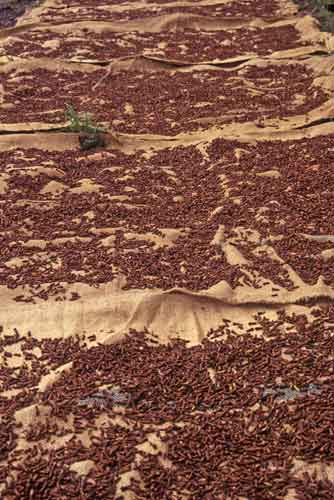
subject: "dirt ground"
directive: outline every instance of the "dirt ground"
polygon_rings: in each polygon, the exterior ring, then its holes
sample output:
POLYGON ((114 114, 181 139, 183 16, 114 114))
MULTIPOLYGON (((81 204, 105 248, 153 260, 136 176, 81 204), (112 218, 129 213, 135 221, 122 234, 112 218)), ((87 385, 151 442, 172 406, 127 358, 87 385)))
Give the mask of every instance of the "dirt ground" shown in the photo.
POLYGON ((6 28, 14 26, 18 17, 20 17, 26 10, 28 8, 38 3, 34 0, 0 0, 0 28, 6 28))

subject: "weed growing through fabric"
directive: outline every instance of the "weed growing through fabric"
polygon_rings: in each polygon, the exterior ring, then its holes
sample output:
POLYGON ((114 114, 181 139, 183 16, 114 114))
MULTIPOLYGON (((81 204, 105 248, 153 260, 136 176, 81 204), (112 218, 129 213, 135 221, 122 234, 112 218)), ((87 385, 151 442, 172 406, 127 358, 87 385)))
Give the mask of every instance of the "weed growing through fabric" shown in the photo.
POLYGON ((67 105, 65 113, 65 117, 70 123, 65 130, 72 132, 79 133, 79 141, 81 149, 84 150, 92 149, 98 147, 105 147, 105 141, 103 135, 101 135, 107 131, 100 124, 94 123, 92 114, 87 112, 81 113, 80 114, 75 110, 73 106, 67 105))
POLYGON ((68 129, 72 132, 94 134, 103 133, 107 131, 100 125, 93 122, 93 114, 86 112, 78 114, 72 105, 67 105, 65 115, 66 119, 70 121, 70 126, 69 124, 68 129))

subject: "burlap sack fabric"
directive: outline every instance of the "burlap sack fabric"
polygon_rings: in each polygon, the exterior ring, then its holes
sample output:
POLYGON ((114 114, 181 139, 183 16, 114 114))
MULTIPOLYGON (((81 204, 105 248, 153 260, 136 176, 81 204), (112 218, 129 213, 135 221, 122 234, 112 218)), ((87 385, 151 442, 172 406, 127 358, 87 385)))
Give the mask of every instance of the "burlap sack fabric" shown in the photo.
POLYGON ((334 450, 331 437, 332 411, 333 239, 333 72, 332 39, 311 16, 299 13, 292 2, 120 2, 52 0, 40 4, 20 18, 17 26, 0 32, 0 276, 1 280, 0 389, 0 486, 3 498, 143 498, 147 499, 288 498, 332 498, 334 450), (64 110, 68 104, 93 114, 106 128, 107 148, 80 152, 77 134, 65 132, 64 110), (280 387, 294 396, 289 399, 274 398, 280 387), (107 397, 117 387, 118 399, 107 397))

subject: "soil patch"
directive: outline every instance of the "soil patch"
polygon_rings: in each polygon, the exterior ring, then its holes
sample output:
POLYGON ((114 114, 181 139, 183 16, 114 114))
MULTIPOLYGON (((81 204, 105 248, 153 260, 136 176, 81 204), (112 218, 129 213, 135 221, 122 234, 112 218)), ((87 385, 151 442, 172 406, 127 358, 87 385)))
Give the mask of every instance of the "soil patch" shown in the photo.
POLYGON ((0 28, 6 28, 14 26, 16 23, 17 18, 23 15, 27 9, 39 3, 40 0, 2 0, 0 4, 0 28))

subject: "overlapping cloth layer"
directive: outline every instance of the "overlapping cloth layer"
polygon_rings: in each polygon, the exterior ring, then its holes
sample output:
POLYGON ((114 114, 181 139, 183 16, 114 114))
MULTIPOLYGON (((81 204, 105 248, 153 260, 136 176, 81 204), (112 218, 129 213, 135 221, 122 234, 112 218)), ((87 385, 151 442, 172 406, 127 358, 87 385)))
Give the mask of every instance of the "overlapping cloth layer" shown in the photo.
POLYGON ((147 18, 154 16, 184 13, 188 15, 192 14, 204 16, 217 17, 225 20, 230 18, 247 19, 258 18, 269 19, 279 19, 293 15, 297 12, 296 6, 288 0, 264 2, 260 3, 255 0, 242 0, 238 2, 230 1, 219 1, 175 2, 148 2, 140 1, 134 2, 116 1, 112 2, 96 1, 73 2, 54 0, 47 0, 38 8, 34 9, 32 13, 25 16, 22 21, 43 22, 49 25, 62 22, 91 21, 124 21, 147 18))
POLYGON ((334 179, 333 73, 332 38, 289 2, 121 2, 48 0, 24 15, 16 27, 0 33, 0 296, 1 300, 0 367, 0 496, 6 500, 75 498, 120 499, 266 499, 333 498, 333 413, 334 179), (77 134, 64 132, 66 106, 71 104, 80 112, 89 111, 107 128, 105 149, 81 152, 77 134))
POLYGON ((235 131, 242 123, 251 122, 251 128, 269 126, 277 130, 302 126, 333 115, 333 106, 331 96, 333 89, 333 58, 314 57, 301 60, 256 60, 241 64, 237 68, 229 69, 206 65, 191 66, 184 69, 165 69, 161 63, 139 59, 116 62, 106 69, 92 65, 62 64, 38 59, 26 62, 19 60, 0 66, 1 104, 0 114, 2 131, 19 131, 48 129, 65 125, 64 110, 69 103, 81 110, 92 112, 110 127, 116 128, 118 132, 140 134, 156 134, 172 136, 205 129, 209 126, 216 125, 234 124, 235 131), (34 83, 38 79, 45 82, 37 88, 34 83))

